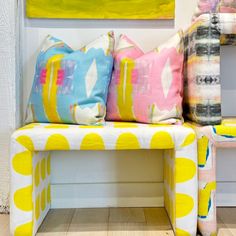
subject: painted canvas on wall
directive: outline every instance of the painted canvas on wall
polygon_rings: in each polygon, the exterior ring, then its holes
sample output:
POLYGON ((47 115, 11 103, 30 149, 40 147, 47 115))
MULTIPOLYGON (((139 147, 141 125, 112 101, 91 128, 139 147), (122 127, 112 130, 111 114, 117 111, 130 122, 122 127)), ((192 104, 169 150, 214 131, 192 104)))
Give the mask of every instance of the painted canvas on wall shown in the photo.
POLYGON ((44 0, 26 0, 26 11, 27 17, 32 18, 47 18, 88 19, 173 19, 175 11, 175 0, 110 0, 44 0))

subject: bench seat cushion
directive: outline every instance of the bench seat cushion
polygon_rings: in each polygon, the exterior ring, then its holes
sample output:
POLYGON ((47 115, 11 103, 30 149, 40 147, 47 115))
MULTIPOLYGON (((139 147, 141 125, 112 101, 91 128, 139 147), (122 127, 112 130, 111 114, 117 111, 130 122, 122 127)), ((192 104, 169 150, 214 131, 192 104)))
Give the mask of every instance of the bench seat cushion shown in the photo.
POLYGON ((188 140, 194 140, 194 135, 191 130, 182 126, 162 125, 153 125, 125 122, 106 122, 105 126, 92 126, 72 125, 58 124, 34 123, 27 125, 21 128, 13 134, 13 137, 24 146, 28 149, 32 150, 106 150, 153 149, 171 149, 186 141, 175 137, 185 137, 186 132, 190 135, 188 140))

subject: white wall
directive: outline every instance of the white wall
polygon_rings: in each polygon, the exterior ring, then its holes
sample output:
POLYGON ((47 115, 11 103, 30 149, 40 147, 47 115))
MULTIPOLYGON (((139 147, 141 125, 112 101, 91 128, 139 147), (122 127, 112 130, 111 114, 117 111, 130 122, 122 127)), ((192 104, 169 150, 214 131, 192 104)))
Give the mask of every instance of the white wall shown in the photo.
POLYGON ((236 66, 236 46, 222 46, 221 49, 221 66, 222 86, 222 110, 223 116, 236 116, 236 104, 235 106, 236 100, 236 74, 235 70, 236 66))
POLYGON ((236 174, 235 170, 236 162, 236 149, 218 149, 217 152, 217 204, 221 206, 236 206, 236 174))
MULTIPOLYGON (((162 156, 160 151, 144 151, 138 152, 134 151, 130 152, 54 152, 52 158, 52 207, 89 207, 112 206, 162 206, 163 202, 162 185, 163 181, 162 162, 162 156)), ((23 41, 23 70, 24 74, 23 93, 23 111, 25 109, 32 82, 36 57, 39 48, 44 38, 47 34, 51 34, 62 39, 75 48, 79 48, 102 34, 112 29, 118 35, 123 32, 128 35, 136 41, 147 51, 163 42, 180 28, 184 28, 189 25, 191 17, 195 8, 196 0, 176 0, 176 21, 127 21, 75 20, 24 20, 23 41)), ((228 196, 233 196, 223 193, 228 191, 235 194, 236 192, 232 187, 234 183, 227 183, 230 181, 236 181, 236 176, 224 175, 226 169, 236 163, 233 159, 234 152, 231 153, 223 151, 219 153, 218 177, 220 182, 219 189, 219 204, 222 199, 229 202, 228 196), (231 161, 222 160, 226 157, 231 161)), ((224 74, 223 83, 224 114, 229 114, 230 111, 236 114, 236 110, 234 106, 229 107, 227 103, 229 99, 228 95, 232 93, 232 87, 228 80, 225 82, 225 77, 229 80, 228 76, 234 75, 227 69, 227 64, 233 62, 225 56, 222 73, 224 74)), ((224 51, 224 55, 234 56, 230 49, 228 53, 224 51)), ((233 88, 236 89, 236 84, 233 88)))
MULTIPOLYGON (((217 152, 217 204, 224 206, 229 206, 233 205, 236 206, 236 174, 235 170, 236 162, 236 149, 218 149, 217 152)), ((221 46, 221 68, 222 90, 222 112, 223 116, 236 116, 236 75, 235 71, 236 65, 236 46, 221 46)))
POLYGON ((11 134, 18 124, 19 118, 19 109, 17 109, 19 100, 19 93, 20 92, 16 93, 16 82, 19 82, 19 73, 17 63, 15 59, 15 55, 19 53, 16 51, 17 33, 15 27, 15 20, 17 16, 16 11, 17 8, 15 0, 9 0, 5 1, 0 1, 1 6, 0 9, 0 121, 1 119, 0 126, 0 212, 8 212, 9 184, 9 167, 8 163, 9 151, 9 140, 11 134))
POLYGON ((141 151, 120 151, 92 152, 83 151, 79 152, 57 152, 53 154, 52 161, 52 207, 91 207, 114 206, 163 206, 163 193, 162 189, 163 185, 163 161, 161 153, 157 151, 143 150, 141 151))

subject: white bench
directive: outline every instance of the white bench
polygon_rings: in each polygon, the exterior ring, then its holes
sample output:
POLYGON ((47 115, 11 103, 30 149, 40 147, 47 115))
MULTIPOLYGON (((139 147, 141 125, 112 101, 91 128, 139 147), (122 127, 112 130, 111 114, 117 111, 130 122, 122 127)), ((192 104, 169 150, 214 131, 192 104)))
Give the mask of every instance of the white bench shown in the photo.
POLYGON ((197 191, 198 187, 197 172, 197 148, 194 130, 186 126, 166 125, 151 125, 132 123, 107 122, 105 126, 89 126, 46 124, 30 124, 14 132, 11 141, 11 218, 10 222, 11 234, 17 236, 21 235, 28 236, 35 235, 40 225, 50 209, 51 198, 50 189, 50 152, 56 150, 125 150, 148 149, 164 149, 164 190, 165 206, 176 235, 196 235, 197 223, 197 191))

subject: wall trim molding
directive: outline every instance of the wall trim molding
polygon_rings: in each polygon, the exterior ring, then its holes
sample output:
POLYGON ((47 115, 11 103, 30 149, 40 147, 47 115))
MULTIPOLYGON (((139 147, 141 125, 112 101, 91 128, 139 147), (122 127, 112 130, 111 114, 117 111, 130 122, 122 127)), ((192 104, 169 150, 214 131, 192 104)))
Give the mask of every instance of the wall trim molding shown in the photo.
POLYGON ((155 182, 157 183, 105 183, 83 184, 67 184, 51 185, 52 208, 90 208, 113 207, 164 207, 163 183, 155 182))

